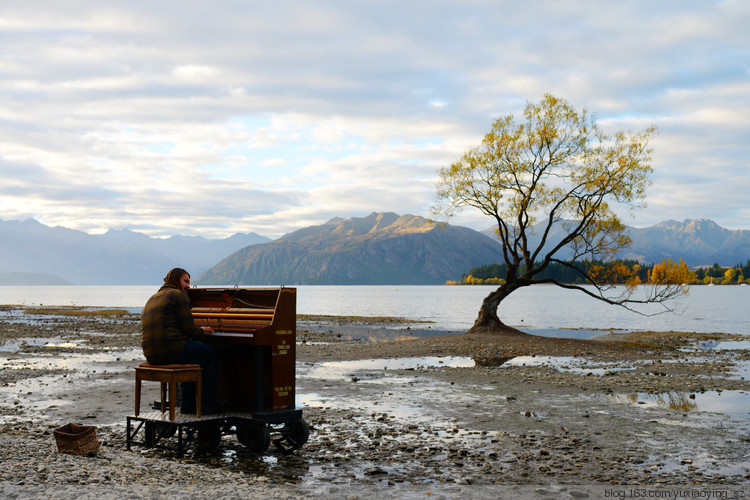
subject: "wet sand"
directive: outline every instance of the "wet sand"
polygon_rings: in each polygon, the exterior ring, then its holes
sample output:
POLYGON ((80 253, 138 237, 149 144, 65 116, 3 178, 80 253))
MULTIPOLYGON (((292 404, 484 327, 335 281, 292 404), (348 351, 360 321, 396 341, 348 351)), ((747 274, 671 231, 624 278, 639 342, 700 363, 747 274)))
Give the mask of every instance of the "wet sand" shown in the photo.
POLYGON ((137 317, 124 311, 97 310, 93 314, 0 306, 0 427, 1 433, 0 496, 58 493, 62 499, 71 487, 93 492, 128 492, 136 497, 155 495, 199 496, 208 490, 213 496, 258 495, 282 498, 323 494, 330 497, 365 495, 375 487, 400 497, 509 495, 598 496, 606 489, 638 484, 649 488, 684 487, 744 492, 750 482, 750 383, 745 379, 750 361, 746 350, 700 348, 701 342, 747 341, 743 337, 720 334, 613 332, 597 342, 525 336, 439 335, 419 336, 422 326, 384 319, 305 317, 298 322, 298 398, 311 429, 310 442, 289 456, 271 449, 261 457, 248 452, 233 436, 225 436, 219 448, 206 454, 191 450, 182 461, 167 452, 144 449, 125 450, 125 416, 133 413, 133 367, 141 361, 137 317), (101 449, 93 458, 57 453, 52 430, 68 421, 97 426, 101 449))

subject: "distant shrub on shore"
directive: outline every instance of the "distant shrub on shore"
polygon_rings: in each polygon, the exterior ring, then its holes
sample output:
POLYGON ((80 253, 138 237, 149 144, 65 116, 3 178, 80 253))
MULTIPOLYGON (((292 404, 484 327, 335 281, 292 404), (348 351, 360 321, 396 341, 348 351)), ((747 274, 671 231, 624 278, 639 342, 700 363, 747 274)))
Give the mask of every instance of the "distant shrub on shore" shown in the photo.
MULTIPOLYGON (((750 284, 750 259, 745 265, 739 264, 733 267, 724 267, 715 262, 712 266, 701 266, 690 270, 684 262, 674 263, 669 260, 656 264, 645 265, 633 260, 618 260, 610 263, 587 261, 581 265, 591 272, 600 276, 606 274, 608 283, 617 284, 657 283, 665 279, 680 280, 686 284, 705 285, 741 285, 750 284), (672 274, 666 277, 665 270, 669 264, 672 268, 672 274)), ((457 281, 449 280, 445 285, 503 285, 506 268, 506 264, 489 264, 471 269, 457 281)), ((565 266, 558 264, 550 264, 540 277, 549 277, 565 283, 584 284, 579 274, 574 274, 565 266)))

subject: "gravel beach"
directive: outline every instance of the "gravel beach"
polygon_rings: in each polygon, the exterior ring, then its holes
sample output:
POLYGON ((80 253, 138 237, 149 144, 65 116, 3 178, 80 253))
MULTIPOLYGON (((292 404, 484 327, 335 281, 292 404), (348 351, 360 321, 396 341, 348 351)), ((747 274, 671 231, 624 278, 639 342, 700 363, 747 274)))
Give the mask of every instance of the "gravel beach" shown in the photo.
MULTIPOLYGON (((731 497, 750 494, 750 360, 746 337, 722 334, 608 332, 591 341, 530 336, 442 335, 389 318, 299 317, 297 341, 297 398, 310 428, 310 441, 289 456, 272 449, 261 456, 249 452, 232 436, 224 436, 218 449, 205 453, 191 448, 181 460, 168 451, 125 447, 125 420, 133 411, 133 369, 141 360, 138 316, 118 310, 0 306, 0 498, 297 498, 302 497, 365 498, 375 493, 385 498, 579 498, 665 496, 666 491, 731 497), (96 426, 100 448, 95 455, 85 457, 57 452, 53 429, 69 422, 96 426)), ((143 400, 158 400, 158 384, 155 388, 143 400)))

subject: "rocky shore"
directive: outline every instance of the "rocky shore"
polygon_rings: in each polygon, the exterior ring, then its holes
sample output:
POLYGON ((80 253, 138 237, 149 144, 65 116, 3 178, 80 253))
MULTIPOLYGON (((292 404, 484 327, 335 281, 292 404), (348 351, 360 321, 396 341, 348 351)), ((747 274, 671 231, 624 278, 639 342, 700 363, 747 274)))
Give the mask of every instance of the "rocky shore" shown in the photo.
POLYGON ((271 449, 261 457, 249 452, 232 436, 224 436, 220 448, 206 453, 191 449, 182 460, 169 451, 125 447, 125 417, 133 412, 132 369, 141 360, 137 316, 119 310, 49 309, 3 306, 0 315, 0 498, 159 498, 168 497, 285 498, 313 496, 364 498, 375 492, 385 498, 531 497, 572 498, 615 496, 632 485, 653 492, 682 489, 750 493, 750 391, 748 350, 710 347, 720 342, 741 347, 746 338, 721 334, 603 332, 599 341, 520 336, 414 334, 417 327, 386 319, 302 317, 298 324, 297 395, 311 430, 309 443, 288 456, 271 449), (52 430, 68 422, 97 426, 99 453, 87 457, 58 453, 52 430))

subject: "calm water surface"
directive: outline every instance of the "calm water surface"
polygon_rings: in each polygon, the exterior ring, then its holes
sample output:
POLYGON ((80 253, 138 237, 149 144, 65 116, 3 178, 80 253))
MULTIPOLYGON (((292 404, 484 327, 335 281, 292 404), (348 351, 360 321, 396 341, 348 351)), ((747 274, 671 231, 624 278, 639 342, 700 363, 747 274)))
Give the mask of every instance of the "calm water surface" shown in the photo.
MULTIPOLYGON (((750 286, 691 286, 690 294, 674 302, 677 311, 648 317, 602 303, 579 292, 565 290, 552 286, 537 286, 518 290, 501 304, 499 315, 504 322, 537 333, 574 329, 590 330, 607 329, 704 332, 750 333, 747 310, 750 299, 750 286)), ((472 325, 483 298, 493 290, 493 286, 298 286, 298 314, 309 314, 372 316, 392 316, 415 320, 432 320, 431 330, 465 331, 472 325)), ((0 290, 0 304, 45 305, 66 305, 128 308, 137 312, 158 286, 2 286, 0 290)), ((644 312, 657 312, 656 307, 644 312)))

